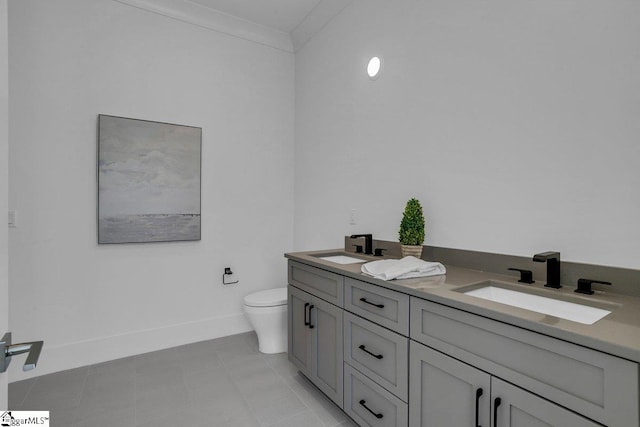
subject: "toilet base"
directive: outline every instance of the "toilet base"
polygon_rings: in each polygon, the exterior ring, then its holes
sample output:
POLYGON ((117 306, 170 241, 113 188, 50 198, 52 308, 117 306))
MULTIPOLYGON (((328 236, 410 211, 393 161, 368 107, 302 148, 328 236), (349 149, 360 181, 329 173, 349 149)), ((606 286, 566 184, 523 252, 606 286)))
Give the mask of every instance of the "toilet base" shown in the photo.
POLYGON ((267 354, 272 354, 286 352, 288 348, 287 339, 287 305, 272 307, 256 307, 244 306, 244 313, 257 334, 258 340, 259 352, 267 354))
POLYGON ((268 354, 275 354, 280 353, 287 352, 288 348, 286 336, 284 339, 281 339, 275 342, 272 341, 265 343, 259 341, 259 345, 258 349, 261 353, 268 354))

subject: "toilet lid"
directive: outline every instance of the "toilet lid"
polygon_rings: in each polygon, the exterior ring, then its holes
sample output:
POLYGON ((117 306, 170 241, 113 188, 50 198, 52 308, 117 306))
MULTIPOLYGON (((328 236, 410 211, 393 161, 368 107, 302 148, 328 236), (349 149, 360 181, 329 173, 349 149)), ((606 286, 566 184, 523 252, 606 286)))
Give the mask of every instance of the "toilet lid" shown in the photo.
POLYGON ((244 304, 248 306, 257 307, 275 306, 286 305, 287 303, 287 287, 271 289, 250 294, 244 297, 244 304))

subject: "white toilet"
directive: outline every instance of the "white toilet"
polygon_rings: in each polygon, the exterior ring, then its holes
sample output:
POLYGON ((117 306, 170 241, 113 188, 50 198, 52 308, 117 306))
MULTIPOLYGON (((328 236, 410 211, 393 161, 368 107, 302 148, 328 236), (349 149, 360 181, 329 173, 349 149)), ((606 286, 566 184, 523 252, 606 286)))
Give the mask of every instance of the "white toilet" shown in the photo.
POLYGON ((256 292, 248 295, 244 297, 244 313, 257 334, 260 352, 269 354, 274 353, 287 352, 287 287, 279 288, 256 292))

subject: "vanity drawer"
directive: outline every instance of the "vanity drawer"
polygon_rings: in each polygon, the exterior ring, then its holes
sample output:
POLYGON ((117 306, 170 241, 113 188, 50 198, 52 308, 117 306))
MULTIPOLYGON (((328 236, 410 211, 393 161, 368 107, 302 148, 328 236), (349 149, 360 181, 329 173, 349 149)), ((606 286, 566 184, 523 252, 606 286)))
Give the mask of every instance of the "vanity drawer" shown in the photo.
POLYGON ((409 334, 409 296, 398 292, 360 281, 349 278, 345 278, 345 309, 406 336, 409 334))
POLYGON ((331 303, 343 308, 343 296, 344 276, 300 263, 289 259, 288 264, 288 283, 308 292, 331 303))
POLYGON ((344 316, 344 360, 357 369, 404 401, 408 401, 408 339, 400 335, 345 311, 344 316))
POLYGON ((344 368, 345 385, 344 390, 344 411, 361 426, 388 427, 400 426, 404 427, 408 425, 408 405, 378 385, 349 365, 345 363, 344 368))
POLYGON ((544 397, 578 413, 609 426, 638 426, 639 364, 561 340, 449 307, 411 297, 411 338, 489 373, 544 397))

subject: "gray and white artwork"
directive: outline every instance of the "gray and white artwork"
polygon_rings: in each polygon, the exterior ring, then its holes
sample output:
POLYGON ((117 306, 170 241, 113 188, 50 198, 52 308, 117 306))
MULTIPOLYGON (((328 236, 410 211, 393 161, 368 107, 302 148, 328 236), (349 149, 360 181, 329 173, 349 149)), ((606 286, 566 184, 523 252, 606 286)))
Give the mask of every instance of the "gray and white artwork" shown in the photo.
POLYGON ((103 115, 99 115, 98 134, 98 244, 201 240, 201 128, 103 115))

